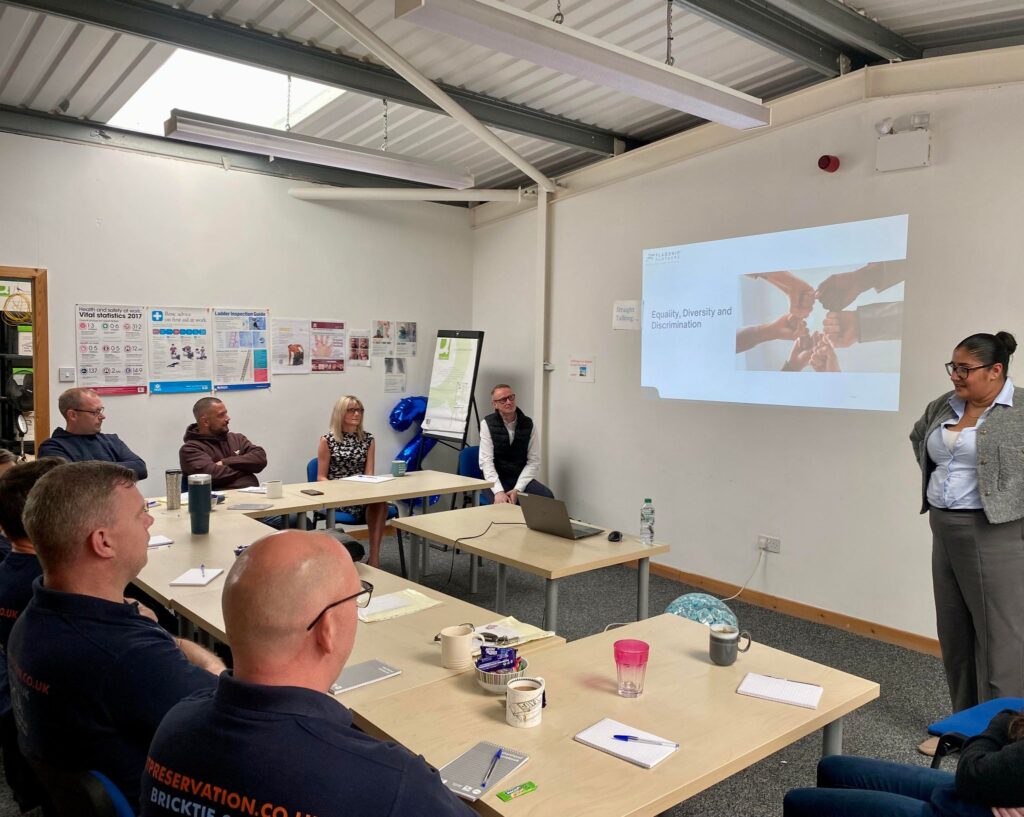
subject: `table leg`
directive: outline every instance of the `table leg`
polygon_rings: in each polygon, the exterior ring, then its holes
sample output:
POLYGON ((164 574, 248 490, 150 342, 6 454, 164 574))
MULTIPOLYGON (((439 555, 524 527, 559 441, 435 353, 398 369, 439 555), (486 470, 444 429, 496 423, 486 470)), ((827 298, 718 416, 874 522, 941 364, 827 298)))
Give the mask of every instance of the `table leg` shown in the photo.
POLYGON ((327 508, 325 511, 326 521, 325 525, 328 532, 332 531, 335 527, 336 521, 336 508, 327 508))
POLYGON ((843 723, 841 718, 824 726, 822 732, 822 757, 826 756, 842 754, 843 730, 843 723))
POLYGON ((291 523, 290 514, 285 513, 281 515, 283 530, 287 530, 291 528, 291 523))
POLYGON ((298 528, 303 531, 308 530, 308 514, 304 511, 300 511, 297 516, 298 528))
POLYGON ((642 558, 638 560, 638 572, 637 620, 642 620, 648 618, 649 610, 649 583, 650 567, 649 558, 642 558))
POLYGON ((470 553, 470 590, 471 594, 476 594, 478 591, 478 584, 479 574, 478 557, 474 554, 470 553))
POLYGON ((410 546, 409 575, 410 580, 414 582, 418 582, 420 577, 420 549, 422 540, 420 536, 413 534, 409 534, 407 540, 410 546))
POLYGON ((546 579, 546 594, 544 624, 544 629, 550 631, 557 632, 558 583, 556 579, 546 579))
POLYGON ((499 562, 496 566, 496 612, 503 615, 505 614, 506 591, 506 574, 507 566, 499 562))

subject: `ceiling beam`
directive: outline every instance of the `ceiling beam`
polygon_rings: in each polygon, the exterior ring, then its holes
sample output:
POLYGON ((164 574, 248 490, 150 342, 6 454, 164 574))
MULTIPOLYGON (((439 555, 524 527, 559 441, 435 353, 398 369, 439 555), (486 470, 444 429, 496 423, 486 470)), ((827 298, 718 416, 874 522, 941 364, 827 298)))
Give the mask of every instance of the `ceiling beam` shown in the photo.
POLYGON ((279 178, 346 187, 362 187, 408 189, 428 186, 380 176, 285 159, 270 159, 266 156, 185 142, 147 134, 114 128, 103 124, 0 105, 0 132, 128 151, 210 165, 225 169, 248 171, 279 178))
MULTIPOLYGON (((265 68, 316 82, 434 112, 444 112, 390 69, 327 50, 148 0, 5 0, 8 4, 55 15, 219 57, 265 68)), ((628 149, 645 144, 605 130, 452 86, 438 83, 441 88, 481 122, 504 130, 605 156, 615 155, 617 141, 628 149)))
POLYGON ((809 26, 848 45, 890 61, 904 61, 922 58, 922 49, 918 46, 875 21, 837 0, 768 0, 769 3, 781 11, 789 14, 809 26))
POLYGON ((810 29, 795 18, 768 5, 762 0, 673 0, 676 6, 710 20, 720 26, 758 43, 797 62, 804 64, 826 77, 831 78, 865 65, 864 55, 850 49, 843 49, 839 42, 810 29))

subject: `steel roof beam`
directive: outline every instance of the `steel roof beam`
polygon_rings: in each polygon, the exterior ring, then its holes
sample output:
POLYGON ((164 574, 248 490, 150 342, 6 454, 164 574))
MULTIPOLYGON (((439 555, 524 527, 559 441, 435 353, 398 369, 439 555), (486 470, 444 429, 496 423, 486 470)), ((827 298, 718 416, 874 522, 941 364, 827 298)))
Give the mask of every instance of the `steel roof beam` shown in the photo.
MULTIPOLYGON (((327 50, 148 0, 5 0, 8 4, 59 16, 188 49, 308 79, 312 81, 438 113, 442 111, 390 69, 327 50)), ((608 131, 448 85, 438 85, 480 121, 500 129, 602 155, 615 155, 616 140, 623 141, 628 149, 645 144, 608 131)))
POLYGON ((761 45, 809 67, 828 78, 834 77, 865 64, 864 55, 842 47, 838 41, 812 30, 795 18, 776 9, 761 0, 674 0, 676 6, 696 14, 761 45))
POLYGON ((860 14, 852 8, 835 0, 767 0, 770 4, 816 30, 858 49, 891 61, 902 61, 922 58, 922 48, 868 17, 860 14))

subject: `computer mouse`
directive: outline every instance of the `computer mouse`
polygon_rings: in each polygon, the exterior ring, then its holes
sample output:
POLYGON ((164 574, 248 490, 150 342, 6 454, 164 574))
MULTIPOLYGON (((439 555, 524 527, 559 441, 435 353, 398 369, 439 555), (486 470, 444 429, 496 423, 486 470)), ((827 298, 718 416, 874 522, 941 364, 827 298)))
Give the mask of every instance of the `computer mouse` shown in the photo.
POLYGON ((620 542, 622 539, 622 533, 617 530, 613 530, 609 532, 607 537, 608 541, 613 542, 620 542))

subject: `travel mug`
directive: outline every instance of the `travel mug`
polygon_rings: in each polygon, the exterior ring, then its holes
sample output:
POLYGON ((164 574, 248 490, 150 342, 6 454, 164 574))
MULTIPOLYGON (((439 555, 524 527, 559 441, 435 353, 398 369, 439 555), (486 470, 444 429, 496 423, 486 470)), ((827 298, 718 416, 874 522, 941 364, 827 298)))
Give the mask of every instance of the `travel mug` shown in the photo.
POLYGON ((178 510, 181 506, 181 485, 182 471, 179 469, 167 469, 165 472, 165 490, 166 508, 169 510, 178 510))
POLYGON ((189 512, 191 521, 191 530, 193 534, 207 534, 209 530, 209 522, 212 504, 212 480, 209 474, 195 474, 188 477, 189 512))

